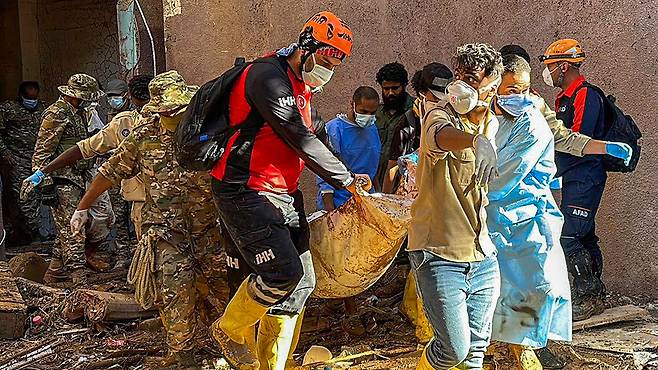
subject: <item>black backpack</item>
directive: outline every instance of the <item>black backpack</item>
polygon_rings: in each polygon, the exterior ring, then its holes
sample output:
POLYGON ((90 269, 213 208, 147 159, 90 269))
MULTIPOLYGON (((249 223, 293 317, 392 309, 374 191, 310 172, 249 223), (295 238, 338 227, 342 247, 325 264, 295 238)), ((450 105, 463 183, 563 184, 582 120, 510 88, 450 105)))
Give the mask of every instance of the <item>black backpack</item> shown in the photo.
POLYGON ((229 121, 228 108, 230 93, 235 82, 246 68, 253 63, 269 63, 281 68, 280 64, 275 57, 260 58, 250 62, 245 62, 244 58, 237 58, 233 67, 215 79, 203 84, 192 98, 186 112, 175 133, 175 153, 178 164, 186 170, 197 171, 209 171, 223 155, 229 139, 235 131, 230 125, 229 121))
POLYGON ((626 173, 634 171, 639 161, 641 151, 641 147, 638 142, 642 135, 638 127, 631 116, 624 113, 616 104, 616 98, 611 95, 607 95, 598 87, 589 83, 585 83, 582 87, 588 87, 596 91, 603 100, 605 117, 605 133, 601 140, 626 143, 631 147, 633 151, 631 159, 628 165, 625 165, 623 160, 606 154, 603 158, 604 169, 609 172, 619 172, 626 173))

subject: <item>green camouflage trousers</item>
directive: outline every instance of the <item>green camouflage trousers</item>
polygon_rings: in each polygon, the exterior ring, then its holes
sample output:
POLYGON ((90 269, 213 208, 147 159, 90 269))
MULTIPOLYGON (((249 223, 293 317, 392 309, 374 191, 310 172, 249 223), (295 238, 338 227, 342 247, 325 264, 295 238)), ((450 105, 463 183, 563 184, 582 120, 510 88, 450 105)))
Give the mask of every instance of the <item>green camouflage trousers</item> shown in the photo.
POLYGON ((119 186, 114 186, 108 190, 115 217, 116 239, 115 237, 116 249, 116 257, 121 260, 130 261, 135 248, 134 243, 130 236, 129 228, 130 214, 130 203, 124 200, 121 195, 119 186))
POLYGON ((156 242, 155 251, 156 280, 160 297, 159 302, 160 315, 167 333, 167 345, 175 352, 194 349, 196 340, 207 335, 209 325, 222 313, 228 299, 228 285, 226 281, 225 254, 219 244, 219 232, 216 226, 204 233, 194 236, 191 243, 180 234, 173 233, 168 240, 160 239, 156 242))
POLYGON ((56 239, 53 252, 53 258, 57 259, 61 259, 63 264, 66 269, 71 270, 84 267, 86 261, 85 254, 85 233, 81 232, 75 235, 71 232, 70 223, 71 218, 83 194, 83 190, 74 185, 57 185, 56 190, 59 201, 57 207, 51 207, 57 233, 56 239))

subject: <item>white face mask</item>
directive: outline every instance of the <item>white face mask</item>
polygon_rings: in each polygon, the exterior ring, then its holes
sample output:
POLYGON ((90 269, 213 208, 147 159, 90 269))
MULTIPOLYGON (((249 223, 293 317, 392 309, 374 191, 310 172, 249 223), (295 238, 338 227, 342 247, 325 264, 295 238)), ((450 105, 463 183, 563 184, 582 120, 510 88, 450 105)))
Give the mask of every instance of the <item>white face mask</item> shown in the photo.
POLYGON ((302 67, 302 78, 306 85, 312 88, 317 88, 322 86, 328 83, 331 79, 334 73, 333 69, 330 69, 318 64, 315 59, 315 54, 312 54, 312 58, 314 65, 310 72, 306 72, 302 67))
POLYGON ((456 80, 450 83, 446 88, 446 95, 448 96, 448 100, 457 113, 462 114, 466 114, 474 109, 478 106, 483 106, 487 107, 489 104, 479 98, 480 94, 486 93, 492 90, 496 89, 501 80, 500 76, 487 85, 477 90, 469 85, 465 82, 460 80, 456 80))
POLYGON ((557 87, 559 86, 555 86, 555 84, 552 78, 552 72, 559 68, 560 68, 560 66, 556 67, 553 71, 549 71, 548 66, 546 66, 542 73, 542 76, 544 83, 550 87, 557 87))
POLYGON ((374 124, 376 119, 374 115, 357 113, 354 107, 355 118, 354 123, 358 126, 363 128, 368 127, 374 124))

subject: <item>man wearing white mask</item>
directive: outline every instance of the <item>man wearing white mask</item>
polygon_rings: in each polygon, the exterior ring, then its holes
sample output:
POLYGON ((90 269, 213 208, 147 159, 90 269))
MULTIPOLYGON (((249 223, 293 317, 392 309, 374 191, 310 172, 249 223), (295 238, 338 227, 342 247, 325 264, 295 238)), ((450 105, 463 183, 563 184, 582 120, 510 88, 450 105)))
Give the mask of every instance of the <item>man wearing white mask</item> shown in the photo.
MULTIPOLYGON (((375 116, 379 103, 379 96, 376 90, 367 86, 361 86, 355 90, 348 114, 340 114, 326 124, 328 137, 336 155, 354 172, 368 174, 372 179, 376 175, 381 147, 378 131, 375 122, 375 116)), ((329 211, 339 207, 351 198, 352 194, 344 189, 336 189, 318 176, 319 193, 317 200, 317 208, 329 211)))
POLYGON ((440 100, 430 91, 425 94, 417 176, 418 195, 411 209, 412 220, 409 229, 409 257, 416 275, 418 292, 421 297, 426 315, 433 329, 434 337, 427 345, 417 366, 419 370, 448 369, 458 366, 462 369, 482 369, 485 350, 490 340, 493 315, 499 293, 500 279, 494 246, 489 237, 486 223, 487 183, 496 176, 496 152, 493 141, 499 124, 489 108, 502 74, 502 60, 500 54, 489 44, 465 44, 458 48, 454 60, 455 81, 447 85, 445 99, 440 100))
POLYGON ((295 328, 316 282, 309 247, 309 227, 304 213, 303 196, 298 187, 304 165, 336 188, 346 188, 354 193, 359 182, 369 191, 371 183, 368 175, 355 175, 330 152, 323 121, 311 118, 311 95, 330 81, 336 69, 352 52, 352 30, 332 12, 324 11, 314 15, 305 22, 297 43, 269 55, 264 62, 247 65, 232 85, 229 99, 229 123, 233 133, 227 143, 226 151, 211 171, 213 196, 223 226, 226 230, 226 244, 237 249, 252 273, 240 281, 221 318, 211 325, 212 336, 221 348, 228 363, 240 370, 280 370, 285 368, 291 351, 295 346, 295 328), (256 349, 250 345, 257 324, 258 330, 256 349))

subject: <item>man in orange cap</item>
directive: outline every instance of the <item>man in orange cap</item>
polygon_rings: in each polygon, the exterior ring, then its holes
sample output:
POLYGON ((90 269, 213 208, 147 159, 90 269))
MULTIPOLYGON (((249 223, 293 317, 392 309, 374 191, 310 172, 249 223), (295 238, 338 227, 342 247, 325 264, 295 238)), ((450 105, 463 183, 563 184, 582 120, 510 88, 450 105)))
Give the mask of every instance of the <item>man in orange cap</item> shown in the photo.
MULTIPOLYGON (((572 291, 574 321, 584 320, 603 311, 603 299, 605 295, 605 286, 601 279, 603 260, 595 230, 595 217, 603 193, 607 175, 603 165, 603 155, 588 155, 581 157, 565 153, 557 152, 555 157, 558 170, 556 177, 562 177, 563 184, 561 210, 565 218, 561 241, 567 260, 569 271, 573 276, 572 291)), ((543 79, 548 86, 561 88, 556 101, 557 118, 563 121, 567 128, 595 139, 603 138, 605 127, 605 111, 602 96, 588 84, 580 71, 580 66, 585 60, 585 54, 577 41, 572 39, 562 39, 551 44, 540 58, 546 67, 543 72, 543 79)), ((605 153, 630 160, 631 148, 624 144, 605 142, 605 153)))
POLYGON ((229 98, 229 124, 235 130, 229 140, 224 154, 211 170, 213 195, 225 234, 229 267, 234 270, 248 267, 248 277, 240 279, 223 316, 212 325, 212 335, 222 349, 226 360, 239 370, 283 370, 295 341, 298 325, 307 299, 315 287, 315 277, 309 249, 309 227, 305 217, 302 193, 298 188, 299 179, 305 164, 326 182, 336 189, 346 188, 354 193, 357 182, 371 183, 368 176, 352 174, 330 151, 324 123, 312 117, 310 105, 313 92, 329 82, 335 70, 352 51, 352 30, 333 13, 324 11, 316 14, 305 22, 297 43, 266 56, 267 62, 250 64, 243 70, 232 86, 229 98), (257 350, 253 346, 254 329, 258 323, 257 350), (232 257, 230 249, 239 251, 238 258, 232 257))

